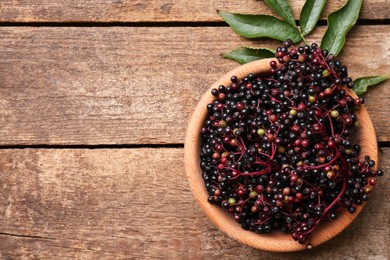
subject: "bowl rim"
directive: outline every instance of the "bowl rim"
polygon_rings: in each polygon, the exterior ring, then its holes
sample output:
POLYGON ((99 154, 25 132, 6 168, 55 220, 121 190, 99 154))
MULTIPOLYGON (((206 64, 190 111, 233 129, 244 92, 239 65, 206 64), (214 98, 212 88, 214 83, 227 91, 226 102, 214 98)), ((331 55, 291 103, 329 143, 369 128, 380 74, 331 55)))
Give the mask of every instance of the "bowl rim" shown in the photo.
MULTIPOLYGON (((192 113, 188 126, 185 139, 184 150, 184 156, 185 170, 190 188, 196 200, 206 215, 222 232, 244 244, 262 250, 280 252, 289 252, 302 250, 306 249, 306 245, 300 244, 292 239, 291 234, 284 234, 280 232, 275 232, 268 234, 257 234, 254 232, 245 230, 225 211, 221 207, 208 203, 207 199, 208 195, 201 174, 199 153, 200 149, 200 130, 205 120, 208 113, 206 106, 215 99, 210 92, 212 88, 216 88, 220 85, 228 85, 231 83, 230 78, 234 75, 241 79, 250 73, 259 74, 265 74, 269 73, 269 62, 276 59, 271 58, 251 62, 237 67, 224 75, 208 88, 208 89, 202 96, 192 113)), ((322 223, 311 235, 310 242, 313 247, 317 246, 331 239, 341 232, 356 218, 363 208, 365 203, 357 207, 355 213, 351 214, 344 210, 341 211, 337 219, 331 222, 322 223)), ((361 154, 365 155, 368 154, 374 161, 378 162, 378 153, 376 137, 372 122, 365 107, 363 105, 357 113, 359 120, 360 126, 356 131, 357 140, 360 144, 364 143, 361 148, 361 154)), ((347 89, 348 93, 355 98, 358 96, 351 90, 347 89)))

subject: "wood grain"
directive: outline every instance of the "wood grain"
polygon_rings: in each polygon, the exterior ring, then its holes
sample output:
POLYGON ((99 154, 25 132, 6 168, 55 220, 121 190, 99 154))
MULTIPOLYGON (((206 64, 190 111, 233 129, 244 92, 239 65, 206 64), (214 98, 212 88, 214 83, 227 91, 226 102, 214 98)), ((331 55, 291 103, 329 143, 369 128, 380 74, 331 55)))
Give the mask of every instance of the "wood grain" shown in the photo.
MULTIPOLYGON (((219 53, 228 51, 240 45, 254 45, 277 46, 276 42, 265 40, 250 42, 234 34, 229 28, 221 27, 80 27, 1 27, 0 32, 0 123, 0 145, 27 144, 145 144, 182 143, 189 118, 198 99, 215 80, 239 64, 222 58, 219 53)), ((387 26, 358 26, 350 32, 347 44, 341 58, 348 66, 352 77, 389 74, 390 46, 382 43, 390 42, 390 35, 387 26)), ((367 108, 372 117, 379 141, 390 141, 390 123, 388 119, 390 112, 390 80, 368 92, 366 102, 367 108)), ((324 28, 318 28, 312 39, 317 41, 324 32, 324 28)))
MULTIPOLYGON (((30 0, 19 1, 9 0, 2 0, 0 8, 0 21, 5 22, 114 22, 207 22, 222 21, 215 11, 220 10, 233 12, 252 13, 259 13, 272 14, 269 8, 261 1, 249 0, 202 0, 190 2, 186 0, 112 0, 108 1, 90 0, 81 1, 75 0, 42 0, 38 1, 30 0)), ((390 19, 390 14, 388 11, 389 0, 366 0, 363 3, 360 19, 390 19)), ((333 0, 328 2, 321 19, 325 19, 329 13, 335 11, 345 3, 345 1, 339 0, 333 0)), ((298 20, 300 11, 305 1, 303 0, 292 1, 294 17, 298 20)))
MULTIPOLYGON (((182 149, 69 149, 63 150, 49 149, 0 150, 0 259, 36 258, 41 259, 66 258, 91 259, 149 259, 153 258, 166 259, 207 259, 211 258, 240 259, 250 256, 256 259, 333 259, 360 259, 369 257, 371 259, 387 259, 390 227, 389 219, 390 209, 390 180, 387 175, 381 178, 366 207, 354 222, 340 235, 321 246, 310 251, 286 254, 266 252, 252 249, 238 243, 217 230, 199 209, 189 189, 184 172, 182 149)), ((381 166, 386 173, 390 172, 390 148, 384 148, 380 158, 381 166)))

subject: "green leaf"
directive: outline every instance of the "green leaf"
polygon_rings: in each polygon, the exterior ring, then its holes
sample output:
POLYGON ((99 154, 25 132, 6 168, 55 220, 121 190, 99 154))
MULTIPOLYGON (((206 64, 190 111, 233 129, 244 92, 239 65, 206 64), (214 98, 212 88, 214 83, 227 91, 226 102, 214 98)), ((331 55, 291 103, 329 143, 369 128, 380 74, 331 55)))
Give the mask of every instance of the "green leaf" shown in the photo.
POLYGON ((348 0, 346 4, 338 10, 332 13, 328 17, 328 27, 324 36, 321 43, 321 48, 328 50, 330 54, 338 55, 342 48, 345 42, 345 37, 348 32, 355 24, 359 16, 360 11, 362 4, 362 0, 348 0))
POLYGON ((278 40, 283 41, 290 39, 295 43, 299 42, 301 38, 299 30, 295 27, 283 21, 268 15, 256 15, 234 14, 224 12, 220 11, 219 14, 230 26, 235 32, 244 37, 249 38, 255 38, 266 37, 278 40))
POLYGON ((230 52, 223 55, 226 58, 228 58, 236 61, 242 64, 244 64, 253 61, 266 58, 270 58, 275 57, 275 51, 267 48, 260 48, 244 47, 240 47, 230 52))
POLYGON ((300 24, 302 33, 304 36, 309 34, 314 28, 327 1, 325 0, 307 0, 304 5, 301 12, 300 17, 300 24))
POLYGON ((378 84, 383 81, 387 80, 389 78, 386 76, 371 76, 367 77, 362 77, 355 80, 354 79, 354 84, 353 91, 358 95, 365 93, 367 91, 367 87, 373 86, 378 84))
POLYGON ((296 26, 295 20, 293 14, 289 1, 290 0, 264 0, 265 3, 270 7, 285 20, 285 21, 294 26, 296 26))

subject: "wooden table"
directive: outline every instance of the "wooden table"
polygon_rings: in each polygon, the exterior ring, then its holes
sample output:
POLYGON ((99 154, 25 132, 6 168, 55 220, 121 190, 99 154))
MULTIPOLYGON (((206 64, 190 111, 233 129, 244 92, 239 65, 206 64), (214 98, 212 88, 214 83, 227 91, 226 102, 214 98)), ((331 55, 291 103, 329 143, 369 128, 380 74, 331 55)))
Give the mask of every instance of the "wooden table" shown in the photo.
MULTIPOLYGON (((75 258, 94 259, 150 258, 179 259, 208 259, 215 257, 230 259, 383 259, 389 258, 390 206, 390 81, 372 89, 364 96, 381 145, 380 164, 386 173, 375 190, 367 207, 349 228, 330 242, 310 251, 287 254, 263 252, 239 244, 215 228, 196 205, 187 183, 183 165, 183 141, 188 120, 196 102, 209 85, 226 72, 238 65, 234 62, 223 59, 219 54, 241 45, 255 45, 276 46, 278 42, 267 40, 247 41, 233 33, 216 14, 217 9, 237 12, 270 13, 263 2, 252 0, 139 0, 62 0, 20 1, 1 0, 0 8, 0 259, 36 258, 41 259, 75 258)), ((390 0, 366 0, 363 5, 361 19, 351 32, 341 58, 349 67, 351 76, 390 74, 390 0)), ((309 40, 316 41, 324 34, 325 26, 324 20, 309 40)), ((341 6, 344 1, 329 1, 324 16, 341 6)), ((294 11, 297 17, 304 1, 294 1, 294 11)))

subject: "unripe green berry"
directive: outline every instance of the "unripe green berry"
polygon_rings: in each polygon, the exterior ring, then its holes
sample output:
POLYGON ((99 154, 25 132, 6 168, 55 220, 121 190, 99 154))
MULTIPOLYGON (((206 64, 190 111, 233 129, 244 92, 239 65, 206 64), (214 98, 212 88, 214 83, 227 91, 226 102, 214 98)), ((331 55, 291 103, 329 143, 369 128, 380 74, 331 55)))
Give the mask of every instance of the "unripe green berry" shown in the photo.
POLYGON ((328 179, 333 179, 335 175, 334 171, 328 171, 327 174, 326 173, 328 179))
POLYGON ((234 205, 236 202, 237 201, 233 198, 229 198, 228 202, 230 205, 234 205))
POLYGON ((353 151, 350 149, 345 149, 345 154, 350 155, 351 155, 353 151))
POLYGON ((281 153, 285 153, 285 148, 283 146, 279 146, 277 149, 278 152, 281 153))
POLYGON ((326 78, 327 77, 330 75, 329 71, 325 69, 325 70, 322 71, 322 77, 326 78))
POLYGON ((295 116, 297 115, 297 110, 293 109, 290 110, 290 115, 295 116))
POLYGON ((332 110, 330 114, 332 116, 330 117, 337 118, 339 116, 339 112, 336 110, 332 110))
POLYGON ((263 136, 265 134, 265 130, 261 128, 257 130, 257 134, 261 136, 263 136))
POLYGON ((225 128, 227 126, 227 122, 224 120, 220 120, 219 122, 219 126, 223 128, 225 128))
POLYGON ((252 199, 257 198, 258 195, 256 191, 252 191, 251 193, 250 191, 249 197, 252 199))

